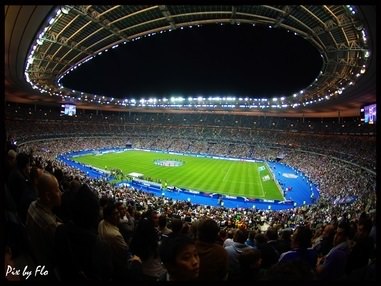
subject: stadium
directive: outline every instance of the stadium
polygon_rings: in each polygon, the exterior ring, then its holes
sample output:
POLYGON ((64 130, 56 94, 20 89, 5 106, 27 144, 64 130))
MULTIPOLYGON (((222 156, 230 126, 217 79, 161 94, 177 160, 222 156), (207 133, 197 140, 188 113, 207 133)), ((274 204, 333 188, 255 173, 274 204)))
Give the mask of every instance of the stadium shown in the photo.
POLYGON ((330 5, 96 5, 24 6, 8 5, 5 9, 5 157, 4 179, 5 199, 5 279, 70 282, 87 280, 111 282, 186 280, 205 281, 288 280, 374 280, 376 255, 376 43, 375 6, 330 5), (171 256, 191 245, 198 251, 193 256, 194 270, 185 269, 171 256), (296 241, 300 231, 307 231, 307 242, 296 241), (309 258, 296 259, 303 246, 309 258), (33 272, 28 276, 19 270, 28 268, 33 272), (340 230, 345 232, 345 238, 336 238, 340 230), (296 261, 304 265, 285 268, 296 261), (234 249, 243 249, 247 252, 237 255, 234 249), (216 269, 207 267, 216 260, 216 269), (214 256, 205 255, 214 249, 214 256))

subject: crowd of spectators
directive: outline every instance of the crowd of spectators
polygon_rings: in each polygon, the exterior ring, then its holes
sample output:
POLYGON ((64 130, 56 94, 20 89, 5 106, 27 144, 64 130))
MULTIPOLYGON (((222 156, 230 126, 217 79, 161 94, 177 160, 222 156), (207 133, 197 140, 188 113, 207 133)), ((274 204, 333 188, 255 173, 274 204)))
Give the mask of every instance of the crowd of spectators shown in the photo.
MULTIPOLYGON (((196 116, 198 121, 202 120, 217 125, 190 125, 186 128, 180 124, 166 126, 147 123, 150 119, 171 121, 177 117, 144 114, 134 117, 145 123, 121 123, 112 125, 101 120, 84 124, 57 119, 43 121, 38 118, 32 128, 22 120, 7 119, 8 136, 18 141, 18 148, 6 150, 5 186, 6 242, 6 266, 21 267, 27 262, 30 267, 43 264, 49 269, 49 275, 28 278, 62 281, 92 280, 111 281, 157 281, 180 280, 210 281, 223 280, 233 281, 250 280, 332 280, 375 279, 376 243, 376 203, 375 138, 371 136, 339 136, 304 134, 232 126, 224 128, 218 127, 225 118, 196 116), (282 211, 246 209, 235 209, 198 205, 156 196, 127 186, 117 187, 105 180, 95 180, 57 160, 57 155, 71 151, 103 148, 124 147, 127 141, 134 147, 185 152, 214 154, 223 156, 272 160, 281 155, 285 163, 305 173, 319 187, 320 197, 316 204, 282 211), (355 195, 356 200, 349 204, 334 204, 336 198, 355 195)), ((16 278, 8 272, 7 279, 16 278)))
POLYGON ((113 136, 117 134, 126 138, 139 138, 143 139, 149 134, 150 145, 157 145, 152 139, 165 141, 165 149, 176 148, 177 140, 195 141, 187 146, 179 145, 186 150, 197 152, 210 149, 213 153, 214 144, 223 141, 228 144, 216 148, 226 148, 224 154, 245 157, 258 156, 255 152, 256 147, 260 145, 273 146, 274 148, 291 147, 324 154, 356 163, 375 171, 375 139, 376 129, 375 125, 364 124, 359 118, 341 118, 325 119, 303 118, 288 118, 264 116, 253 117, 241 115, 168 113, 110 112, 78 110, 77 116, 61 116, 59 111, 52 107, 35 106, 7 103, 5 123, 8 135, 20 141, 55 137, 86 136, 113 136), (24 124, 25 120, 33 125, 33 131, 24 124), (176 140, 167 142, 168 138, 176 140))

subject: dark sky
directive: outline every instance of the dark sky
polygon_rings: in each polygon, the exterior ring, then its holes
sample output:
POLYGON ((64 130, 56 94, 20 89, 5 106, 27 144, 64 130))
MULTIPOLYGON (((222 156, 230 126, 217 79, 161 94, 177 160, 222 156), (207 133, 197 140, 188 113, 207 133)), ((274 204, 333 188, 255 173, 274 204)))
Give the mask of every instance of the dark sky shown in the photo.
POLYGON ((322 59, 316 49, 307 41, 291 32, 281 29, 272 29, 244 24, 239 25, 230 25, 226 24, 179 29, 149 37, 122 45, 103 54, 86 63, 64 78, 61 82, 64 86, 76 90, 104 96, 119 98, 136 98, 154 96, 160 97, 173 95, 178 96, 223 96, 274 97, 287 96, 304 88, 311 84, 318 75, 322 66, 322 59))

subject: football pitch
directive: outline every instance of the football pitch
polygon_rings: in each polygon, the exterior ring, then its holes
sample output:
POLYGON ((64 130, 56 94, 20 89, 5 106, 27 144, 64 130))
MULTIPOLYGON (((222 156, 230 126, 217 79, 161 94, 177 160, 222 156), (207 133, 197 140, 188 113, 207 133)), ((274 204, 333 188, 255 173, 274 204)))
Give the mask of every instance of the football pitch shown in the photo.
POLYGON ((173 186, 184 189, 235 196, 242 196, 248 198, 254 198, 270 200, 284 200, 283 196, 267 164, 263 162, 255 162, 239 161, 182 155, 134 150, 129 151, 99 154, 91 154, 83 155, 73 158, 74 161, 97 168, 104 170, 119 169, 126 175, 133 173, 138 173, 143 174, 145 179, 149 179, 156 182, 161 181, 162 183, 166 182, 168 186, 173 186))

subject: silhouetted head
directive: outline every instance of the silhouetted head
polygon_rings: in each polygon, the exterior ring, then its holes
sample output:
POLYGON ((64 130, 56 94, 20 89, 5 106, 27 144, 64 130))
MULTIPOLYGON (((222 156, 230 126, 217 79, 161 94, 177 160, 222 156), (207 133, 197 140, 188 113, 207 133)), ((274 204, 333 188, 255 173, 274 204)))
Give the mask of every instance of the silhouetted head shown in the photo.
POLYGON ((219 231, 220 229, 216 221, 210 218, 206 218, 201 220, 198 225, 198 239, 201 241, 209 243, 213 243, 217 240, 219 231))
POLYGON ((177 235, 171 236, 164 240, 160 246, 159 250, 160 258, 162 262, 165 266, 167 270, 171 280, 176 281, 188 281, 196 279, 199 275, 199 267, 200 261, 198 253, 194 241, 189 236, 179 234, 177 235))

